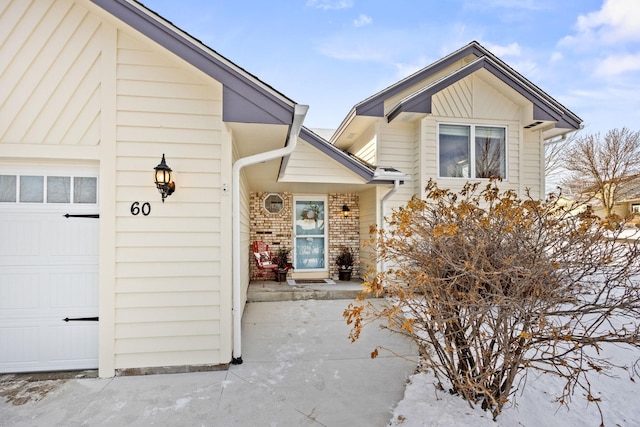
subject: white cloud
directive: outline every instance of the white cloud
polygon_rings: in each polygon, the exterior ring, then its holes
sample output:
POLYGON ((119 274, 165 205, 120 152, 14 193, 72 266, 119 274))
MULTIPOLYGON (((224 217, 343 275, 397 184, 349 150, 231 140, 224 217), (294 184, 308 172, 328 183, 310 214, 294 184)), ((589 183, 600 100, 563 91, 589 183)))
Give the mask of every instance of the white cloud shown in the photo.
POLYGON ((560 52, 557 51, 553 52, 550 58, 550 62, 553 63, 560 61, 563 59, 564 59, 564 55, 560 52))
POLYGON ((335 9, 345 9, 353 7, 353 0, 308 0, 306 4, 307 6, 326 10, 335 9))
POLYGON ((484 44, 490 52, 499 57, 506 57, 510 56, 513 57, 517 57, 521 55, 521 46, 517 43, 512 43, 508 45, 500 46, 502 45, 492 44, 490 43, 484 44))
POLYGON ((359 27, 361 27, 373 23, 372 18, 364 14, 360 14, 353 22, 354 26, 359 27))
POLYGON ((606 0, 600 10, 579 16, 575 25, 577 34, 565 37, 561 43, 570 45, 581 44, 602 44, 609 45, 622 42, 635 41, 640 41, 640 2, 637 0, 606 0))
POLYGON ((596 75, 603 76, 616 76, 631 71, 640 71, 640 54, 624 54, 622 55, 615 55, 609 56, 599 63, 595 70, 596 75))

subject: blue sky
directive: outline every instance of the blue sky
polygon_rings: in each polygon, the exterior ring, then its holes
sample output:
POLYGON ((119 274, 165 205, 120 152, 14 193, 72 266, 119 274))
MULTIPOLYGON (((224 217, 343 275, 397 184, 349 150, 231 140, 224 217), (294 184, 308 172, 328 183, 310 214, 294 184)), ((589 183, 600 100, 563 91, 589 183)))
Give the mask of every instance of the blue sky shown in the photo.
POLYGON ((640 130, 640 0, 395 0, 282 0, 260 1, 228 0, 140 0, 145 5, 218 52, 299 103, 311 105, 304 125, 314 128, 336 128, 354 105, 375 93, 474 40, 480 43, 582 118, 588 132, 601 132, 625 126, 633 130, 640 130))

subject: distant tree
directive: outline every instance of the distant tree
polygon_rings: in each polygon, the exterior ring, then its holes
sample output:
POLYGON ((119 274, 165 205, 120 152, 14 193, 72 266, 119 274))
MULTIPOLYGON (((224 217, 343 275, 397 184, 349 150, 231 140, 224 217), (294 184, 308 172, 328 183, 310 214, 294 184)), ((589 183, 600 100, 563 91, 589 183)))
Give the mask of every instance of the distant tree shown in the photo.
POLYGON ((625 197, 629 191, 629 183, 636 179, 640 173, 640 132, 632 132, 627 127, 620 129, 613 129, 607 132, 603 139, 599 133, 582 135, 575 139, 562 157, 563 166, 569 173, 568 177, 563 180, 563 187, 571 187, 584 194, 590 194, 597 198, 603 205, 606 217, 611 217, 613 210, 614 204, 625 197))
POLYGON ((583 390, 587 400, 600 407, 599 399, 591 387, 590 375, 607 374, 615 365, 599 353, 605 343, 640 348, 640 248, 637 243, 620 243, 619 230, 608 230, 590 211, 560 204, 555 196, 544 202, 527 197, 521 199, 512 191, 500 192, 494 180, 483 189, 477 184, 468 184, 458 193, 440 189, 432 181, 426 186, 426 200, 414 199, 389 217, 387 230, 373 230, 371 241, 380 257, 390 268, 371 277, 359 302, 350 304, 343 314, 351 326, 351 340, 357 340, 365 325, 381 319, 384 327, 408 337, 416 343, 421 359, 421 366, 435 374, 440 386, 487 410, 497 417, 506 403, 514 398, 515 389, 526 386, 526 376, 531 370, 557 376, 564 381, 556 395, 559 402, 568 404, 575 390, 583 390), (389 296, 381 302, 363 298, 372 293, 389 296))
POLYGON ((565 153, 579 135, 578 133, 571 133, 565 137, 553 139, 549 141, 545 142, 544 148, 545 152, 545 176, 547 180, 554 180, 559 177, 565 171, 564 164, 565 153))

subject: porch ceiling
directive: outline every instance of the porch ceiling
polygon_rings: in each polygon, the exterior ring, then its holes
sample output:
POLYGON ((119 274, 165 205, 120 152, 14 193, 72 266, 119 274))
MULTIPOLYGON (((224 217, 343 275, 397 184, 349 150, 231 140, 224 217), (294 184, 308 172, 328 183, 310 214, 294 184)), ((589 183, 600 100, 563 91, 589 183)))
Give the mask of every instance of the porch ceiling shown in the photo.
POLYGON ((227 125, 232 132, 234 146, 237 152, 238 157, 244 157, 262 152, 273 150, 284 147, 289 127, 288 125, 273 125, 254 123, 227 123, 227 125))
MULTIPOLYGON (((281 163, 281 158, 249 166, 243 169, 243 174, 248 181, 249 191, 262 192, 281 192, 325 194, 331 192, 356 193, 369 189, 370 185, 360 184, 320 183, 298 182, 277 182, 281 163)), ((284 147, 289 127, 284 125, 271 125, 247 123, 226 123, 233 135, 233 141, 237 157, 244 157, 255 154, 284 147)))
MULTIPOLYGON (((338 193, 358 193, 371 188, 371 184, 350 184, 328 183, 288 182, 278 182, 277 179, 280 167, 281 159, 277 159, 271 161, 250 166, 244 169, 244 173, 249 183, 249 191, 260 192, 280 192, 303 193, 315 194, 338 193)), ((393 185, 387 185, 390 189, 393 185)))

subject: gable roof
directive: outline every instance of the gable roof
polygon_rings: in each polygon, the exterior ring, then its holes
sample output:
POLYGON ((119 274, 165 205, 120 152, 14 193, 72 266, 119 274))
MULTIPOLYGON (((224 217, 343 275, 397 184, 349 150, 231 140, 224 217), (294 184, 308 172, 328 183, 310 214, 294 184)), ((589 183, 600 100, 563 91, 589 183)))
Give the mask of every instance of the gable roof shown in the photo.
POLYGON ((387 113, 387 120, 391 121, 403 112, 431 113, 431 99, 434 94, 481 69, 485 69, 525 98, 533 104, 533 120, 549 120, 557 122, 557 127, 569 129, 579 129, 582 122, 580 118, 541 89, 498 58, 477 42, 473 40, 471 43, 389 87, 355 105, 332 139, 333 140, 345 129, 349 122, 357 116, 385 117, 385 101, 394 96, 398 95, 425 80, 436 76, 460 61, 470 61, 460 67, 436 80, 429 85, 411 94, 402 100, 387 113))
MULTIPOLYGON (((312 146, 319 150, 330 158, 341 164, 362 178, 368 183, 375 184, 392 184, 397 180, 403 182, 409 179, 409 176, 393 168, 380 167, 374 166, 351 154, 336 147, 323 138, 307 128, 303 127, 300 133, 301 138, 312 146)), ((281 166, 281 175, 286 167, 286 159, 281 166)))
MULTIPOLYGON (((136 0, 89 0, 95 4, 222 84, 223 88, 223 121, 230 122, 291 125, 295 102, 235 64, 136 0)), ((336 148, 325 139, 303 127, 300 134, 301 138, 349 170, 361 177, 367 183, 385 184, 400 180, 409 179, 406 175, 395 170, 374 167, 351 155, 336 148)), ((280 177, 284 173, 288 160, 285 156, 280 167, 280 177)))
POLYGON ((223 121, 230 122, 276 124, 291 124, 295 102, 249 73, 145 6, 136 0, 90 0, 95 4, 219 82, 223 85, 223 121))
POLYGON ((580 129, 581 119, 539 89, 536 91, 537 87, 528 84, 519 77, 520 75, 504 68, 497 60, 488 56, 482 56, 468 64, 419 91, 400 101, 387 115, 389 122, 403 112, 431 113, 431 100, 433 95, 445 88, 481 69, 485 69, 523 96, 533 104, 533 121, 549 120, 557 122, 557 127, 573 129, 580 129))

